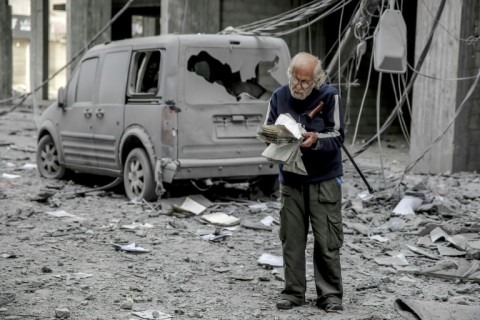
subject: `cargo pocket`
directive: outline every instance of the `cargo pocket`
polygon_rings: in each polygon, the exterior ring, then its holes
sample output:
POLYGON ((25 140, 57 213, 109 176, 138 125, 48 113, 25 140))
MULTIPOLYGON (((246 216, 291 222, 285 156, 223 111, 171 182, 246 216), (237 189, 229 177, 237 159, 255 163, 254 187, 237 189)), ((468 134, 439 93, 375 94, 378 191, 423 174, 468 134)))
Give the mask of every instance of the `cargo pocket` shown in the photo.
POLYGON ((333 250, 338 249, 342 247, 344 238, 343 231, 341 209, 341 187, 336 178, 320 183, 319 198, 320 203, 327 214, 328 232, 328 249, 333 250))

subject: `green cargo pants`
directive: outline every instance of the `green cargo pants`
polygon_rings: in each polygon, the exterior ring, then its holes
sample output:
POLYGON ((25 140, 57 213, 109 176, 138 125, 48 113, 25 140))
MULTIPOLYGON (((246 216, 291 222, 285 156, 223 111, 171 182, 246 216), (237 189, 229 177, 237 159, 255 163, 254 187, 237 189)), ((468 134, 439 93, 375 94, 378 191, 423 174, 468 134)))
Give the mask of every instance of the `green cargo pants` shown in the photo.
POLYGON ((343 243, 343 234, 341 210, 341 181, 338 177, 330 180, 313 184, 295 187, 284 185, 280 185, 282 207, 280 211, 280 237, 282 244, 285 272, 285 287, 281 294, 281 299, 286 299, 300 305, 305 302, 306 278, 305 253, 310 222, 314 237, 314 250, 313 254, 314 274, 317 297, 317 306, 321 307, 329 303, 341 303, 343 295, 339 249, 343 243))

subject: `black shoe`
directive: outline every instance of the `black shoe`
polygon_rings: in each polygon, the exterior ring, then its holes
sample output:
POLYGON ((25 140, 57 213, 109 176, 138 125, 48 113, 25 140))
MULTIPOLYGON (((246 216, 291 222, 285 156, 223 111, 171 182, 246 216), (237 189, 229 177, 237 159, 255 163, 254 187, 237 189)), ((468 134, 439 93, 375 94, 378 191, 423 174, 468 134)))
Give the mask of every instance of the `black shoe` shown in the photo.
POLYGON ((343 306, 341 304, 335 303, 329 303, 324 306, 324 310, 328 313, 336 312, 341 311, 343 311, 343 306))
POLYGON ((276 307, 279 309, 284 310, 292 309, 293 307, 298 306, 298 305, 291 301, 286 299, 281 299, 276 303, 276 307))

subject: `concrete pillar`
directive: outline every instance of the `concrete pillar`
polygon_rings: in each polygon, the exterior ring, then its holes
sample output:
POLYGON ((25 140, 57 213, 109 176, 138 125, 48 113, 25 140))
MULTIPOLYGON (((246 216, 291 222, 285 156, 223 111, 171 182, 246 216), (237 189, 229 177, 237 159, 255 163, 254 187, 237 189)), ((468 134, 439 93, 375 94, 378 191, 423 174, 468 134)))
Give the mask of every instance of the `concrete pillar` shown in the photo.
POLYGON ((143 36, 153 36, 159 34, 159 27, 158 18, 154 17, 150 17, 144 16, 143 19, 143 36))
POLYGON ((162 0, 161 5, 161 34, 175 33, 179 34, 194 33, 216 33, 220 31, 220 0, 162 0))
MULTIPOLYGON (((31 25, 30 48, 30 79, 32 87, 31 90, 33 90, 41 84, 48 78, 49 44, 49 0, 37 0, 35 1, 30 1, 31 5, 31 25)), ((37 99, 48 100, 48 83, 41 89, 36 92, 37 99)))
MULTIPOLYGON (((81 0, 67 0, 67 59, 68 61, 76 55, 81 49, 89 49, 85 47, 97 33, 101 29, 110 21, 112 12, 112 5, 111 1, 81 0)), ((111 29, 108 29, 89 47, 112 40, 111 39, 111 29)), ((72 72, 78 61, 78 59, 72 63, 68 69, 68 75, 72 72)))
POLYGON ((11 8, 8 4, 8 0, 0 0, 0 100, 8 98, 12 96, 12 42, 11 19, 11 8))
MULTIPOLYGON (((475 171, 480 172, 480 92, 478 83, 473 93, 467 101, 463 110, 457 119, 454 130, 454 142, 452 172, 465 171, 475 171)), ((460 38, 465 39, 474 36, 478 37, 480 34, 480 2, 477 0, 464 0, 461 20, 460 38)), ((480 46, 478 42, 475 45, 469 45, 461 44, 459 50, 459 66, 458 77, 473 76, 478 74, 480 67, 480 46)), ((458 86, 457 90, 456 105, 458 107, 462 102, 473 84, 474 79, 456 82, 458 86)))
MULTIPOLYGON (((453 172, 480 169, 479 155, 480 117, 478 107, 480 96, 477 91, 459 117, 455 119, 455 114, 469 87, 473 83, 473 79, 467 82, 434 80, 420 75, 416 80, 413 90, 413 107, 410 155, 412 161, 416 160, 443 132, 450 122, 454 121, 453 125, 442 138, 414 168, 414 172, 430 173, 435 174, 449 171, 453 172)), ((474 35, 475 17, 478 19, 478 1, 472 0, 448 0, 446 4, 439 23, 442 27, 436 29, 429 53, 427 55, 420 72, 429 75, 442 79, 448 79, 476 75, 478 71, 478 65, 475 69, 475 45, 468 49, 465 43, 460 43, 459 39, 474 35), (467 66, 473 63, 474 67, 469 69, 467 66)), ((415 49, 415 59, 417 60, 426 42, 433 23, 434 16, 441 2, 437 0, 424 0, 418 3, 417 14, 417 29, 415 49)))

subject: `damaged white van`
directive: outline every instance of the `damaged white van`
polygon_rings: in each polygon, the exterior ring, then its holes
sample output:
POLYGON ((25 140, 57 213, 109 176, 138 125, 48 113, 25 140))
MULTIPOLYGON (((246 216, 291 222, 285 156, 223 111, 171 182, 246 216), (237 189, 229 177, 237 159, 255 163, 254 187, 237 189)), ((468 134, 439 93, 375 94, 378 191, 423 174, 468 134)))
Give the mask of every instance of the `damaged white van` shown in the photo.
POLYGON ((255 138, 257 127, 263 122, 271 92, 288 81, 286 74, 290 56, 286 43, 280 38, 233 35, 166 35, 124 40, 95 46, 84 55, 70 78, 66 88, 59 88, 58 100, 44 111, 40 118, 36 159, 39 171, 43 177, 61 179, 67 170, 112 176, 122 178, 127 196, 131 199, 156 200, 170 184, 187 180, 238 181, 261 177, 275 177, 278 169, 260 156, 266 145, 255 138))

